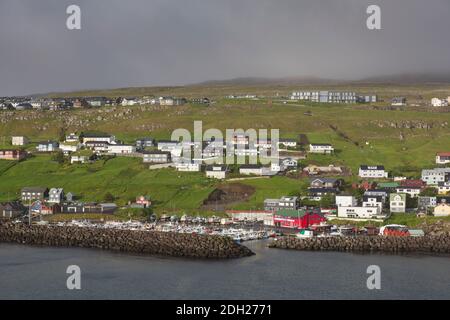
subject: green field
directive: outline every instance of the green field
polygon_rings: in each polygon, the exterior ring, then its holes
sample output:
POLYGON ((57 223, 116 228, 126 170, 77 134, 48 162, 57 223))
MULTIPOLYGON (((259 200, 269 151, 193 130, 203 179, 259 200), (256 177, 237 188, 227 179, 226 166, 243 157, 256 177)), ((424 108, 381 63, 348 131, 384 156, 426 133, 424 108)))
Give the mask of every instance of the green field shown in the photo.
MULTIPOLYGON (((156 88, 130 88, 96 92, 86 92, 67 94, 72 96, 89 95, 120 96, 155 95, 172 95, 189 97, 210 96, 216 101, 211 106, 187 105, 176 107, 148 106, 120 107, 55 112, 47 111, 0 112, 0 141, 2 148, 7 148, 11 135, 26 135, 33 143, 46 139, 56 139, 63 133, 97 130, 114 134, 124 142, 133 143, 136 138, 150 136, 159 139, 168 139, 174 129, 183 128, 192 131, 194 120, 203 120, 203 129, 216 128, 221 130, 237 128, 279 129, 281 138, 297 138, 300 133, 306 134, 311 142, 333 144, 337 152, 333 155, 311 155, 300 164, 343 165, 348 167, 355 173, 360 164, 382 164, 394 174, 419 178, 421 169, 434 167, 435 152, 450 151, 450 110, 407 107, 402 110, 383 110, 391 96, 404 95, 411 101, 424 102, 431 97, 450 95, 450 85, 417 85, 401 86, 370 84, 354 86, 328 86, 330 90, 352 90, 357 92, 377 94, 386 101, 370 105, 341 105, 286 102, 278 99, 240 100, 223 98, 228 94, 254 93, 260 95, 286 95, 293 90, 311 89, 312 86, 295 87, 279 86, 241 87, 237 86, 156 88), (309 110, 313 116, 304 115, 309 110)), ((61 187, 78 195, 82 201, 101 201, 108 191, 116 197, 118 204, 124 204, 141 194, 149 194, 153 200, 157 212, 195 212, 210 193, 219 183, 205 178, 203 173, 180 173, 170 169, 151 171, 137 159, 120 158, 83 165, 61 165, 51 160, 50 156, 39 155, 19 163, 0 161, 0 201, 17 198, 23 186, 61 187)), ((261 208, 264 198, 298 193, 306 188, 307 181, 281 177, 269 179, 251 179, 241 182, 256 187, 256 192, 246 201, 232 206, 239 209, 261 208)), ((353 177, 347 180, 357 180, 353 177)))

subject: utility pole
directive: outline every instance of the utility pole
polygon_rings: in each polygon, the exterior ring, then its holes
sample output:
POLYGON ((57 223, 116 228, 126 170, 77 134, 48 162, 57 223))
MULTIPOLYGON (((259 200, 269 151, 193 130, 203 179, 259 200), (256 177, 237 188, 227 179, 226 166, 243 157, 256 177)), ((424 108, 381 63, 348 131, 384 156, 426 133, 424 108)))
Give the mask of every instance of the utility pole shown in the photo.
POLYGON ((29 200, 28 217, 29 215, 29 224, 31 227, 31 196, 29 199, 29 200))

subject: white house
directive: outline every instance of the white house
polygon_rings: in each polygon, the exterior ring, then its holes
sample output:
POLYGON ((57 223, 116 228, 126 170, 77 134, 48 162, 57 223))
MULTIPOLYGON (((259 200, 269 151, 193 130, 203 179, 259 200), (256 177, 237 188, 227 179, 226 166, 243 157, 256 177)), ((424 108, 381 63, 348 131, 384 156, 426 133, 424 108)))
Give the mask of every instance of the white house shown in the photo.
POLYGON ((136 148, 134 145, 118 144, 111 144, 107 146, 107 153, 112 154, 129 154, 134 153, 136 152, 136 148))
POLYGON ((436 158, 436 164, 446 164, 450 163, 450 152, 439 152, 441 153, 437 153, 436 158))
POLYGON ((84 144, 86 148, 90 149, 97 153, 103 153, 108 151, 109 144, 106 142, 99 142, 89 141, 84 144))
POLYGON ((241 165, 239 171, 240 174, 243 175, 259 175, 259 176, 263 174, 263 167, 260 165, 241 165))
POLYGON ((391 102, 391 106, 406 106, 406 98, 404 97, 395 97, 393 98, 392 98, 391 102))
POLYGON ((66 144, 60 143, 58 148, 66 154, 73 152, 75 152, 79 150, 79 146, 74 144, 66 144))
POLYGON ((28 144, 28 139, 24 136, 12 136, 12 145, 17 146, 23 146, 27 144, 28 144))
POLYGON ((56 142, 50 141, 47 141, 43 142, 39 142, 36 148, 38 152, 52 152, 57 151, 58 145, 58 143, 56 142))
POLYGON ((396 188, 396 192, 399 193, 403 193, 408 194, 413 198, 414 198, 418 197, 420 193, 422 188, 420 187, 412 187, 400 186, 396 188))
POLYGON ((175 167, 177 171, 186 172, 199 172, 201 169, 201 164, 199 163, 192 163, 178 162, 180 163, 176 163, 175 167))
POLYGON ((85 144, 88 142, 104 142, 110 144, 116 143, 115 142, 115 136, 111 135, 87 135, 83 137, 83 144, 85 144))
POLYGON ((450 168, 436 168, 434 169, 426 169, 422 170, 422 175, 421 179, 428 185, 436 186, 439 182, 443 182, 447 181, 449 176, 450 176, 450 168))
POLYGON ((56 203, 58 204, 62 202, 64 197, 64 192, 62 188, 51 188, 49 192, 49 197, 47 202, 50 203, 56 203))
POLYGON ((448 106, 448 102, 447 99, 433 98, 431 100, 431 105, 434 107, 444 107, 448 106))
POLYGON ((75 133, 70 133, 70 134, 66 136, 65 141, 66 142, 68 143, 72 143, 79 142, 79 136, 75 133))
POLYGON ((181 143, 177 141, 167 140, 159 140, 157 144, 157 149, 160 151, 170 151, 176 148, 181 148, 181 143))
POLYGON ((378 197, 381 199, 382 203, 386 203, 386 198, 387 200, 388 195, 387 191, 381 190, 368 190, 364 192, 364 196, 373 197, 378 197))
POLYGON ((282 145, 286 147, 296 147, 297 145, 297 141, 294 139, 279 139, 278 145, 282 145))
POLYGON ((134 98, 123 98, 121 104, 123 106, 133 106, 137 104, 138 103, 136 99, 134 98))
POLYGON ((162 106, 174 106, 183 105, 186 101, 187 100, 183 98, 165 97, 159 97, 159 104, 162 106))
POLYGON ((271 171, 276 172, 282 172, 286 170, 286 167, 281 163, 272 162, 271 165, 271 171))
POLYGON ((212 166, 207 166, 205 171, 206 175, 206 177, 210 178, 221 179, 225 179, 228 170, 227 166, 223 165, 210 165, 212 166))
POLYGON ((370 196, 364 195, 363 198, 362 206, 365 207, 379 207, 381 211, 383 207, 383 197, 381 196, 370 196))
POLYGON ((287 168, 297 168, 298 164, 297 160, 290 158, 286 158, 284 159, 280 159, 281 163, 287 168))
POLYGON ((400 213, 404 213, 406 210, 406 194, 396 193, 391 193, 390 196, 390 210, 391 212, 400 213))
POLYGON ((337 195, 335 198, 335 202, 337 207, 356 207, 357 205, 357 201, 356 197, 348 195, 337 195))
POLYGON ((359 169, 359 177, 366 178, 387 178, 388 176, 388 172, 386 172, 384 166, 379 165, 375 166, 373 166, 361 165, 359 169))
POLYGON ((362 218, 366 219, 375 218, 381 215, 381 211, 379 207, 376 206, 372 207, 364 207, 354 206, 348 207, 340 206, 342 207, 338 207, 338 217, 345 218, 362 218))
POLYGON ((77 163, 81 163, 83 164, 87 162, 88 161, 88 157, 86 156, 82 156, 74 155, 76 156, 71 156, 70 160, 71 164, 77 163))
POLYGON ((258 155, 258 151, 255 147, 253 150, 253 148, 249 149, 245 148, 244 148, 239 147, 235 148, 235 155, 238 156, 256 156, 258 155))
POLYGON ((434 209, 434 216, 441 217, 450 216, 450 206, 449 204, 445 202, 441 202, 441 203, 437 205, 434 209))
POLYGON ((311 153, 330 154, 334 152, 334 147, 330 144, 310 144, 309 148, 309 152, 311 153))
POLYGON ((442 195, 446 195, 450 193, 450 181, 447 181, 443 182, 439 182, 438 185, 438 193, 442 195))

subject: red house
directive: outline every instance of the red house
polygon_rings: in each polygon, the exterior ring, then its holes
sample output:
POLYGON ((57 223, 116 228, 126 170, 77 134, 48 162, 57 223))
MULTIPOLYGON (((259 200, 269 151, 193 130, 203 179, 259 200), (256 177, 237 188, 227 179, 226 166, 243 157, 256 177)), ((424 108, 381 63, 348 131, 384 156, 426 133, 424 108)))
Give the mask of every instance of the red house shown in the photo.
POLYGON ((400 183, 400 184, 402 187, 419 188, 424 188, 425 186, 425 182, 419 179, 409 179, 405 180, 402 180, 400 183))
POLYGON ((377 184, 376 182, 363 181, 360 183, 353 183, 352 186, 353 189, 361 189, 365 191, 371 190, 376 188, 377 184))
POLYGON ((26 152, 22 150, 0 150, 0 160, 21 160, 25 158, 26 158, 26 152))
POLYGON ((279 210, 274 213, 274 225, 278 227, 295 228, 302 229, 307 228, 315 224, 319 224, 322 222, 326 221, 326 219, 319 209, 301 209, 297 210, 279 210))
POLYGON ((147 208, 151 206, 151 201, 149 196, 146 196, 143 195, 136 197, 136 205, 137 205, 143 208, 147 208))

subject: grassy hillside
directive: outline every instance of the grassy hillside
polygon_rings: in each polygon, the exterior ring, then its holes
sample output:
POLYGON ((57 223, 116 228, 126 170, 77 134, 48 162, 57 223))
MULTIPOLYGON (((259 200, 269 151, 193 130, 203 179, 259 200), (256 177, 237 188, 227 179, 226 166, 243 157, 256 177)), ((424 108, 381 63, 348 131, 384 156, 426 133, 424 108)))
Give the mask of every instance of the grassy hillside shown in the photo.
MULTIPOLYGON (((210 106, 188 105, 177 107, 149 106, 122 107, 56 112, 46 111, 0 112, 0 144, 6 148, 11 135, 25 135, 35 142, 46 139, 56 139, 65 132, 93 130, 109 132, 126 142, 133 143, 136 138, 150 136, 158 139, 169 138, 173 129, 184 128, 192 131, 194 120, 203 120, 203 129, 216 128, 223 130, 230 128, 280 129, 280 137, 295 138, 301 133, 306 134, 311 142, 334 144, 337 153, 328 156, 318 155, 309 156, 303 164, 339 164, 347 166, 355 173, 360 164, 384 164, 387 169, 397 174, 418 177, 422 168, 434 166, 435 153, 439 151, 450 151, 450 110, 408 107, 403 110, 382 110, 388 102, 381 102, 374 105, 341 105, 286 102, 275 99, 245 100, 233 100, 222 98, 227 94, 254 93, 260 95, 287 94, 291 91, 312 88, 307 86, 258 86, 239 87, 231 86, 192 86, 171 88, 130 88, 107 91, 80 92, 68 94, 73 96, 84 95, 126 96, 143 95, 209 96, 215 98, 216 102, 210 106), (313 116, 304 115, 308 110, 313 116)), ((203 173, 180 173, 168 169, 150 172, 138 159, 118 158, 89 165, 61 165, 51 161, 50 157, 40 155, 19 163, 0 161, 0 200, 11 199, 17 195, 22 186, 59 186, 80 196, 84 201, 103 200, 105 192, 111 192, 122 205, 140 194, 149 194, 154 199, 157 211, 195 211, 218 183, 204 178, 203 173)), ((331 90, 345 89, 363 93, 376 93, 386 100, 395 95, 407 96, 410 100, 426 101, 433 96, 445 97, 450 94, 450 85, 395 86, 362 84, 355 86, 326 86, 331 90)), ((256 192, 247 202, 236 204, 235 208, 260 208, 264 198, 292 194, 306 187, 307 181, 277 177, 273 179, 248 180, 243 183, 256 187, 256 192)))

